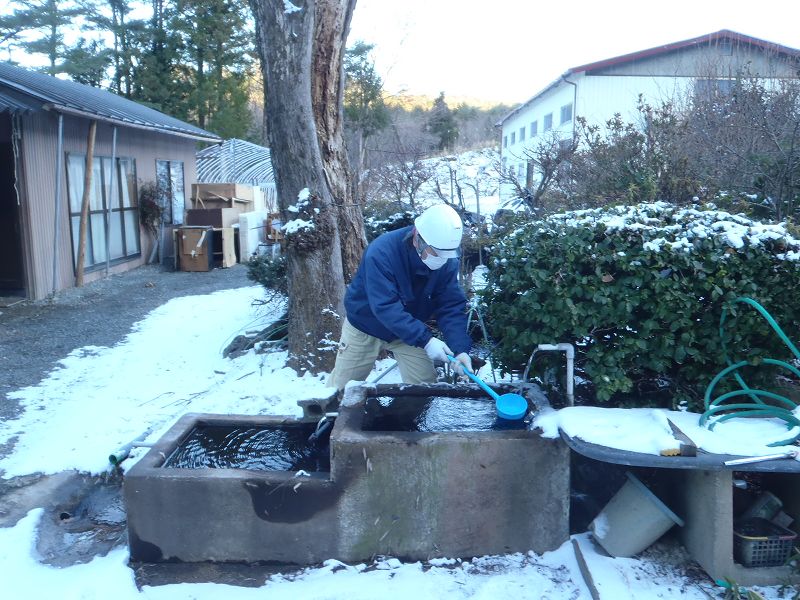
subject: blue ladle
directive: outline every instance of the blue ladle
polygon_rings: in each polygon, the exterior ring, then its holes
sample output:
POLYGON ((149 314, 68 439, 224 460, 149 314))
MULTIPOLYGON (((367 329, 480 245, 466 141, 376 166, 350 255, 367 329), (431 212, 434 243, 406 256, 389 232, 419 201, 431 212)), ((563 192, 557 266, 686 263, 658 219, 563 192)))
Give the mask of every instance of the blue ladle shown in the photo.
MULTIPOLYGON (((520 395, 514 393, 498 394, 476 375, 462 365, 463 369, 467 376, 477 384, 495 400, 496 408, 499 417, 508 420, 518 420, 523 418, 527 412, 528 406, 526 399, 520 395)), ((447 355, 448 359, 454 363, 458 362, 453 356, 447 355)))

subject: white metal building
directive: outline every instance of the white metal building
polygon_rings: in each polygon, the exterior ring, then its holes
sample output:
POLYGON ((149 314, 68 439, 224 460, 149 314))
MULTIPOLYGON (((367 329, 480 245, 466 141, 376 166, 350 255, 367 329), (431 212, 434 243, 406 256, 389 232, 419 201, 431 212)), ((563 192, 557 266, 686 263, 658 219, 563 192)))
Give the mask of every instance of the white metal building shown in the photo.
MULTIPOLYGON (((589 124, 603 125, 618 112, 626 122, 638 123, 637 105, 640 95, 652 105, 667 100, 679 100, 689 94, 708 89, 724 89, 737 75, 744 74, 769 80, 796 79, 800 76, 800 50, 787 47, 727 30, 721 31, 572 68, 502 119, 498 125, 501 129, 501 160, 506 173, 524 182, 527 171, 526 151, 555 131, 569 139, 575 132, 576 116, 584 117, 589 124)), ((509 198, 510 186, 500 186, 501 201, 509 198)))

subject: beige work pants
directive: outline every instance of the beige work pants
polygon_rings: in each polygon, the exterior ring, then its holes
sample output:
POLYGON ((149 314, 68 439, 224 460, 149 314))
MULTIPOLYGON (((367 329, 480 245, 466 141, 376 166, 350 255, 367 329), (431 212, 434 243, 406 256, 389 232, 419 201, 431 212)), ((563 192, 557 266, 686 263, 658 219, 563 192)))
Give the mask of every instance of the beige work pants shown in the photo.
POLYGON ((432 383, 437 379, 436 371, 431 360, 423 349, 406 344, 399 339, 388 342, 367 334, 353 327, 345 318, 336 359, 335 366, 326 384, 342 391, 349 380, 364 381, 372 370, 380 350, 385 349, 392 352, 397 362, 403 382, 411 384, 432 383))

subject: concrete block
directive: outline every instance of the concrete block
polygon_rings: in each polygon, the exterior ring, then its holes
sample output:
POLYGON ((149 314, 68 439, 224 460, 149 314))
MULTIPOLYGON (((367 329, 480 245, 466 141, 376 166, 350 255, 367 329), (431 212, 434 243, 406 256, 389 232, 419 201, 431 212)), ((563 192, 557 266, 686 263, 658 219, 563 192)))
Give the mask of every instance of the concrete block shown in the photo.
MULTIPOLYGON (((704 470, 689 470, 680 472, 676 489, 680 495, 681 513, 686 521, 682 531, 682 541, 691 555, 713 580, 727 578, 742 586, 759 585, 778 585, 786 583, 800 583, 800 577, 788 567, 763 567, 747 568, 734 562, 733 549, 733 471, 727 470, 710 471, 704 470)), ((785 474, 776 477, 794 481, 794 498, 800 489, 796 484, 797 475, 785 474)))
MULTIPOLYGON (((541 553, 558 547, 568 538, 569 484, 569 451, 560 440, 545 439, 529 430, 449 432, 363 431, 364 403, 369 395, 388 396, 419 394, 434 396, 453 394, 452 387, 418 386, 416 391, 406 386, 348 387, 331 440, 333 480, 347 489, 340 503, 341 538, 340 557, 344 560, 359 560, 379 553, 422 561, 434 557, 459 557, 533 550, 541 553)), ((476 390, 472 397, 482 395, 476 390)))
POLYGON ((126 475, 124 485, 132 562, 201 561, 269 562, 313 564, 332 558, 353 562, 367 560, 378 554, 418 560, 436 557, 459 557, 533 550, 540 553, 558 548, 568 537, 569 487, 569 450, 561 440, 546 439, 526 428, 511 430, 422 432, 418 431, 364 431, 365 402, 369 395, 486 397, 476 386, 350 386, 335 418, 330 441, 330 472, 257 471, 227 468, 163 468, 165 461, 197 425, 286 428, 303 426, 314 432, 314 421, 278 417, 189 414, 180 419, 126 475))
POLYGON ((201 561, 242 562, 274 561, 284 563, 309 564, 321 562, 336 555, 338 543, 337 505, 341 490, 332 484, 328 473, 313 473, 298 478, 296 472, 258 471, 239 469, 194 469, 162 468, 163 463, 196 425, 280 426, 294 425, 295 420, 278 417, 188 414, 179 420, 125 476, 124 495, 128 517, 130 559, 135 562, 197 562, 201 561))

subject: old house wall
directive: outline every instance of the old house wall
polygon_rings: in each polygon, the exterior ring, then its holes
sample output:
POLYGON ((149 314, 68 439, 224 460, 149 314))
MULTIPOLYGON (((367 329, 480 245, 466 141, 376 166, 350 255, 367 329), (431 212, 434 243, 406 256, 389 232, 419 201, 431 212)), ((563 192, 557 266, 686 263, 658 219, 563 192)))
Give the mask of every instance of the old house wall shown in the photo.
MULTIPOLYGON (((61 184, 61 200, 56 221, 56 197, 58 137, 58 115, 52 112, 40 111, 25 115, 21 120, 20 166, 18 170, 21 195, 24 256, 27 276, 28 298, 43 299, 53 292, 54 242, 57 234, 55 290, 74 286, 75 269, 72 246, 72 235, 78 236, 77 231, 71 232, 70 227, 66 167, 66 156, 71 153, 85 156, 90 119, 64 115, 61 184)), ((187 190, 197 179, 195 154, 198 143, 192 139, 148 130, 117 126, 116 157, 135 160, 137 184, 155 180, 157 159, 180 161, 184 163, 184 184, 187 190)), ((109 266, 108 274, 121 272, 144 264, 149 256, 149 238, 140 230, 141 251, 138 255, 118 260, 109 266)), ((98 120, 94 152, 94 157, 112 157, 113 125, 98 120)), ((106 274, 105 265, 86 272, 85 282, 102 277, 106 274)))

